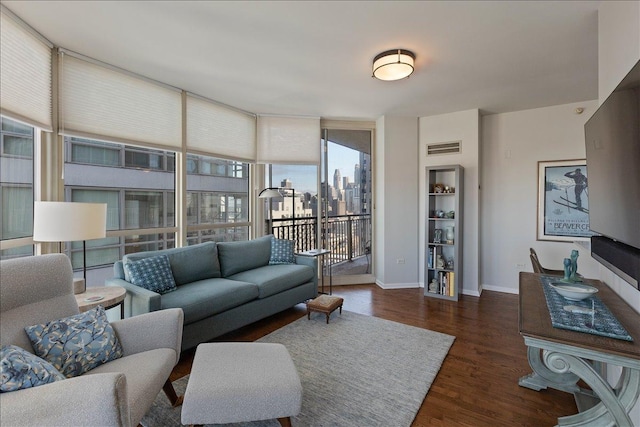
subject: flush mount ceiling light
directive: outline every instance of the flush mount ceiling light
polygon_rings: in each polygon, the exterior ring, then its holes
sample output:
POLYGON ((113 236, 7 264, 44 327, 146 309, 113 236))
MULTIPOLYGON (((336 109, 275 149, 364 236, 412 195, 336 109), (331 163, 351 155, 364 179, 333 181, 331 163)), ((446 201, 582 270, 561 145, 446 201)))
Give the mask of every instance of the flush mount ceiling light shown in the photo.
POLYGON ((413 73, 414 69, 415 54, 410 51, 402 49, 394 49, 378 54, 373 61, 373 77, 385 81, 391 81, 406 78, 413 73))

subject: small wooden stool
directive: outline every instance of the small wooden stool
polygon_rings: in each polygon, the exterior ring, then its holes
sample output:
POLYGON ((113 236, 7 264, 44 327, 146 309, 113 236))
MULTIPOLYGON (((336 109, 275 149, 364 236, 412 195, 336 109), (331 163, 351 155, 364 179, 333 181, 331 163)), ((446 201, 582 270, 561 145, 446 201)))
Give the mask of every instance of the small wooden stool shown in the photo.
POLYGON ((326 315, 326 323, 329 323, 330 314, 338 308, 340 309, 340 315, 342 311, 343 298, 334 296, 326 295, 321 295, 316 298, 312 300, 307 303, 307 315, 309 320, 312 311, 323 313, 326 315))

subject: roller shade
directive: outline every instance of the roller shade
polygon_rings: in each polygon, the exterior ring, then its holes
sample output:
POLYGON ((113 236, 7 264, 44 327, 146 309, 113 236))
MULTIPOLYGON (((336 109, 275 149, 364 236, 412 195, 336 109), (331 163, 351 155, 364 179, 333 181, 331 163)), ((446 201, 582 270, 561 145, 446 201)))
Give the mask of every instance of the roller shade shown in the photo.
POLYGON ((181 94, 179 90, 79 56, 66 51, 61 53, 60 68, 59 114, 60 120, 59 132, 64 135, 101 139, 111 141, 160 148, 180 148, 182 143, 182 107, 181 94))
POLYGON ((47 131, 52 131, 52 98, 51 65, 52 45, 39 35, 3 6, 0 13, 0 112, 4 115, 40 128, 47 131))
POLYGON ((263 163, 306 164, 320 165, 320 118, 313 118, 274 116, 258 116, 258 162, 263 163))
POLYGON ((254 162, 256 158, 256 119, 254 115, 237 110, 188 93, 186 107, 187 137, 187 146, 188 150, 223 158, 248 162, 254 162))

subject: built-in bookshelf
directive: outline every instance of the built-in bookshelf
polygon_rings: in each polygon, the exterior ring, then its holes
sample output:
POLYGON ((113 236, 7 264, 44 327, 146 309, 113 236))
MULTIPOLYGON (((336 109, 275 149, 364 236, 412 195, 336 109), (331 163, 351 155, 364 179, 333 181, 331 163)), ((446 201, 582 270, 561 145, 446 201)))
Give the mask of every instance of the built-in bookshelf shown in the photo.
POLYGON ((459 165, 449 165, 445 166, 427 166, 426 171, 426 210, 425 279, 424 296, 433 297, 457 301, 462 284, 462 277, 463 195, 463 167, 459 165))

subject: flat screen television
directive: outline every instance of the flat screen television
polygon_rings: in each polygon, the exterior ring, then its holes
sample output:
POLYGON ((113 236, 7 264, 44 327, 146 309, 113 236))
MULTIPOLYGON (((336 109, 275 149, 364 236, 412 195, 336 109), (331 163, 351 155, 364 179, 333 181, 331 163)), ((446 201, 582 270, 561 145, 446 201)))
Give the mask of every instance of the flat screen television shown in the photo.
POLYGON ((591 238, 591 251, 593 257, 640 290, 640 60, 585 124, 585 137, 588 180, 589 216, 590 229, 596 234, 591 238))

